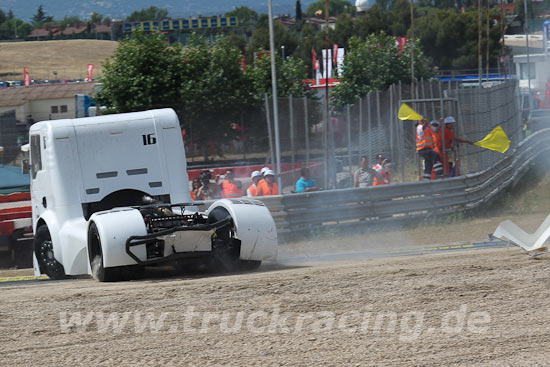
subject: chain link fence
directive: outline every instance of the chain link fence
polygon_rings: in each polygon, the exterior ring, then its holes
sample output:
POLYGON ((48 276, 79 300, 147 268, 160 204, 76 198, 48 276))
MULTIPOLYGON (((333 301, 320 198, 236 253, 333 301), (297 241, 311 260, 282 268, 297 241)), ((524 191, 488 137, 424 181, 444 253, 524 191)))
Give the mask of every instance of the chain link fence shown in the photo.
MULTIPOLYGON (((523 137, 518 105, 518 92, 517 81, 513 80, 483 88, 465 87, 458 82, 442 82, 435 80, 422 80, 415 83, 414 90, 408 85, 394 84, 385 91, 371 93, 353 105, 346 106, 340 111, 330 110, 330 123, 327 124, 325 99, 279 98, 279 131, 281 162, 285 164, 285 168, 294 167, 291 177, 296 180, 299 176, 299 166, 318 164, 314 174, 323 187, 330 188, 351 187, 353 173, 359 164, 360 157, 365 155, 373 166, 376 154, 383 154, 391 160, 393 181, 404 182, 417 180, 422 167, 416 152, 415 121, 400 121, 397 116, 399 108, 404 101, 428 120, 436 120, 452 115, 457 121, 454 133, 459 137, 473 142, 481 140, 497 126, 501 126, 512 142, 513 149, 523 137)), ((466 144, 460 144, 452 148, 449 159, 460 166, 460 175, 478 172, 491 166, 504 157, 501 153, 466 144)), ((265 131, 271 141, 271 150, 275 148, 272 99, 265 98, 269 111, 265 116, 266 126, 271 127, 271 134, 265 131)), ((267 156, 276 161, 274 155, 266 152, 267 156)), ((289 180, 285 185, 292 185, 289 180)))
MULTIPOLYGON (((473 141, 481 140, 497 126, 501 126, 512 142, 513 149, 523 137, 518 105, 519 91, 516 79, 485 88, 468 88, 455 81, 420 80, 414 84, 414 90, 410 85, 396 84, 383 91, 372 92, 353 105, 346 106, 340 111, 333 110, 329 104, 328 118, 324 90, 315 98, 296 98, 290 97, 278 99, 278 124, 283 192, 289 194, 300 175, 300 167, 308 166, 318 185, 326 189, 351 187, 353 172, 357 169, 361 156, 365 155, 373 166, 376 154, 383 154, 391 160, 392 182, 405 182, 416 181, 422 168, 415 147, 415 121, 400 121, 397 116, 399 108, 404 101, 429 120, 453 115, 458 121, 455 132, 458 137, 473 141)), ((226 166, 247 165, 266 165, 276 168, 275 123, 272 98, 266 96, 264 103, 252 107, 235 115, 230 125, 208 133, 207 137, 199 136, 200 126, 205 122, 199 119, 190 121, 180 114, 188 162, 196 166, 218 164, 226 166)), ((1 163, 19 165, 18 158, 20 147, 28 138, 27 125, 16 122, 14 110, 0 115, 0 145, 5 149, 1 163)), ((503 158, 502 154, 466 144, 462 144, 450 155, 451 161, 460 162, 461 175, 482 171, 503 158)))

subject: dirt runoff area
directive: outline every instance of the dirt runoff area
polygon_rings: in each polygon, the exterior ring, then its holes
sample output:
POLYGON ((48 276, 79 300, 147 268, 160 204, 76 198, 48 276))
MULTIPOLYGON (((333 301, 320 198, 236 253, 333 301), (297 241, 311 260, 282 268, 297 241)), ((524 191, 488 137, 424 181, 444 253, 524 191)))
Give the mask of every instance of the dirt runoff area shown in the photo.
MULTIPOLYGON (((358 366, 420 365, 425 366, 547 366, 550 360, 550 255, 534 260, 514 247, 447 252, 434 252, 425 255, 296 264, 268 264, 255 273, 218 276, 200 274, 117 283, 99 283, 90 279, 5 283, 0 286, 0 366, 73 366, 77 365, 110 366, 242 365, 285 366, 347 365, 358 366)), ((482 240, 478 236, 495 229, 492 223, 462 225, 462 238, 456 228, 456 238, 482 240)), ((280 249, 287 255, 304 254, 287 244, 280 249)), ((402 237, 414 238, 414 242, 422 242, 421 237, 401 233, 402 237)), ((449 240, 454 240, 453 229, 448 229, 449 240)), ((330 248, 328 241, 320 247, 330 248)), ((303 248, 309 245, 304 243, 296 246, 303 248)))

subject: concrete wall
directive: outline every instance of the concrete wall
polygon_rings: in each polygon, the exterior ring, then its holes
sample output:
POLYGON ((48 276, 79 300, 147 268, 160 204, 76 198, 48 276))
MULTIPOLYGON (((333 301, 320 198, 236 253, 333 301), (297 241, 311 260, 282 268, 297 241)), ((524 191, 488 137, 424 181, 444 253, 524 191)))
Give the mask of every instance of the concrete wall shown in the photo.
POLYGON ((69 98, 40 100, 29 101, 31 112, 27 113, 32 115, 35 121, 70 118, 74 118, 76 113, 75 108, 75 97, 69 98), (67 109, 66 112, 61 112, 62 106, 66 106, 67 109), (52 106, 57 107, 57 113, 52 111, 52 106))

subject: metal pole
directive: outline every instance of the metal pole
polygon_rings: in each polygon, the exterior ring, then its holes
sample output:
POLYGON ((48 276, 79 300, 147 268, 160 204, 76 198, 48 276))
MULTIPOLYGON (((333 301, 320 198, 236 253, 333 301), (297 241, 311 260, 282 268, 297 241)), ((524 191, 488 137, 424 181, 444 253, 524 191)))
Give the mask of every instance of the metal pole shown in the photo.
MULTIPOLYGON (((429 82, 430 95, 430 99, 432 99, 434 98, 433 91, 433 86, 432 79, 430 79, 429 82)), ((435 105, 432 101, 432 103, 430 103, 432 108, 432 118, 435 118, 435 105)))
POLYGON ((503 6, 503 2, 502 0, 500 1, 501 17, 501 29, 502 49, 501 54, 503 59, 502 60, 504 76, 504 79, 506 82, 507 78, 506 56, 505 54, 505 29, 504 24, 505 14, 503 6))
POLYGON ((372 123, 371 116, 371 92, 368 92, 367 97, 367 115, 368 119, 367 120, 367 157, 370 157, 372 152, 372 136, 371 131, 372 133, 371 126, 371 121, 372 123))
MULTIPOLYGON (((332 136, 332 132, 330 112, 329 107, 329 92, 328 81, 329 77, 328 73, 329 57, 329 10, 328 0, 325 0, 325 50, 326 48, 325 57, 325 63, 324 67, 325 79, 325 106, 326 120, 327 132, 326 137, 327 141, 326 144, 328 148, 328 144, 329 145, 328 141, 329 135, 332 136)), ((326 149, 326 161, 325 163, 327 176, 326 174, 327 183, 328 185, 328 177, 329 155, 329 151, 330 150, 326 149)), ((331 157, 332 159, 335 157, 331 157)))
MULTIPOLYGON (((405 145, 404 128, 402 122, 399 121, 398 124, 400 135, 399 133, 400 139, 400 143, 399 145, 400 153, 399 157, 401 169, 401 181, 405 183, 405 145)), ((401 102, 402 98, 402 84, 400 79, 398 86, 399 86, 398 92, 399 90, 398 97, 401 102)))
POLYGON ((270 37, 270 45, 271 67, 273 101, 274 117, 275 148, 277 164, 276 172, 277 176, 277 182, 279 187, 280 193, 282 193, 281 166, 280 146, 279 127, 279 123, 277 93, 277 79, 275 57, 274 34, 273 26, 272 5, 272 0, 268 0, 269 31, 270 37))
POLYGON ((347 108, 347 133, 348 153, 348 163, 350 175, 350 178, 353 179, 352 162, 352 157, 351 136, 351 123, 350 110, 350 106, 348 103, 347 108))
POLYGON ((304 97, 304 116, 305 138, 306 158, 306 166, 310 167, 309 166, 310 160, 310 153, 309 134, 308 113, 308 106, 307 99, 308 98, 304 97))
MULTIPOLYGON (((380 97, 379 95, 380 93, 377 89, 376 94, 377 112, 377 127, 379 131, 381 128, 381 120, 380 101, 380 97)), ((370 160, 370 157, 369 158, 370 160)))
POLYGON ((394 126, 393 109, 393 83, 389 88, 390 97, 389 108, 389 127, 390 137, 389 141, 390 145, 390 156, 393 161, 394 158, 394 152, 393 147, 394 149, 394 144, 393 139, 394 131, 393 124, 394 126))
POLYGON ((531 68, 530 61, 529 38, 529 30, 527 14, 527 0, 524 0, 524 24, 526 37, 527 59, 527 67, 528 89, 528 101, 529 111, 531 108, 531 81, 530 72, 531 68))
POLYGON ((359 103, 359 137, 358 152, 359 158, 362 156, 363 152, 362 147, 363 123, 363 113, 362 109, 363 105, 363 98, 360 98, 359 103))
POLYGON ((487 23, 486 26, 486 43, 487 41, 486 50, 486 69, 487 81, 489 81, 489 68, 490 60, 489 56, 490 48, 490 29, 489 20, 490 22, 489 13, 489 6, 490 0, 486 0, 487 7, 486 8, 487 13, 486 18, 487 23))
POLYGON ((416 97, 414 93, 415 75, 414 70, 414 45, 415 47, 414 40, 415 42, 414 33, 414 5, 413 0, 410 0, 410 5, 411 27, 411 90, 413 94, 411 99, 416 99, 416 97))
POLYGON ((275 153, 273 147, 273 141, 271 125, 271 115, 269 107, 269 98, 267 93, 265 93, 264 96, 265 98, 266 112, 268 131, 269 144, 270 154, 271 164, 273 165, 275 161, 275 153))
MULTIPOLYGON (((442 160, 443 172, 444 176, 447 176, 448 172, 448 166, 446 163, 445 158, 446 154, 445 137, 445 123, 443 122, 440 126, 442 137, 441 136, 442 150, 442 160)), ((441 81, 439 81, 439 86, 440 104, 441 114, 443 118, 444 116, 444 104, 442 91, 441 86, 441 81)))
MULTIPOLYGON (((424 99, 426 98, 425 95, 424 81, 423 76, 420 80, 420 86, 421 98, 424 99)), ((423 116, 426 116, 427 114, 427 110, 426 103, 422 103, 423 111, 423 116)))
POLYGON ((481 87, 482 81, 482 48, 481 44, 482 40, 482 29, 481 31, 482 25, 482 0, 478 0, 478 69, 479 87, 481 87))
POLYGON ((293 98, 291 94, 289 97, 289 108, 290 119, 289 121, 290 125, 290 129, 291 151, 291 156, 292 174, 293 180, 296 179, 295 170, 295 142, 294 121, 293 100, 293 98))

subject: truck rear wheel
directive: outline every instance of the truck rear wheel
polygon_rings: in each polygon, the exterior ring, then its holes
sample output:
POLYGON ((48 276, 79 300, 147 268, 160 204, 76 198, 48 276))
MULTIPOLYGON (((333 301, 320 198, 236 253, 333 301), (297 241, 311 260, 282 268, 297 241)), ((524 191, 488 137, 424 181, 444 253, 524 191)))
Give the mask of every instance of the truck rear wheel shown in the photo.
POLYGON ((55 259, 51 236, 46 225, 41 225, 37 230, 34 238, 34 242, 33 246, 35 251, 36 256, 41 272, 45 273, 49 278, 58 280, 66 278, 66 276, 63 265, 55 259))

